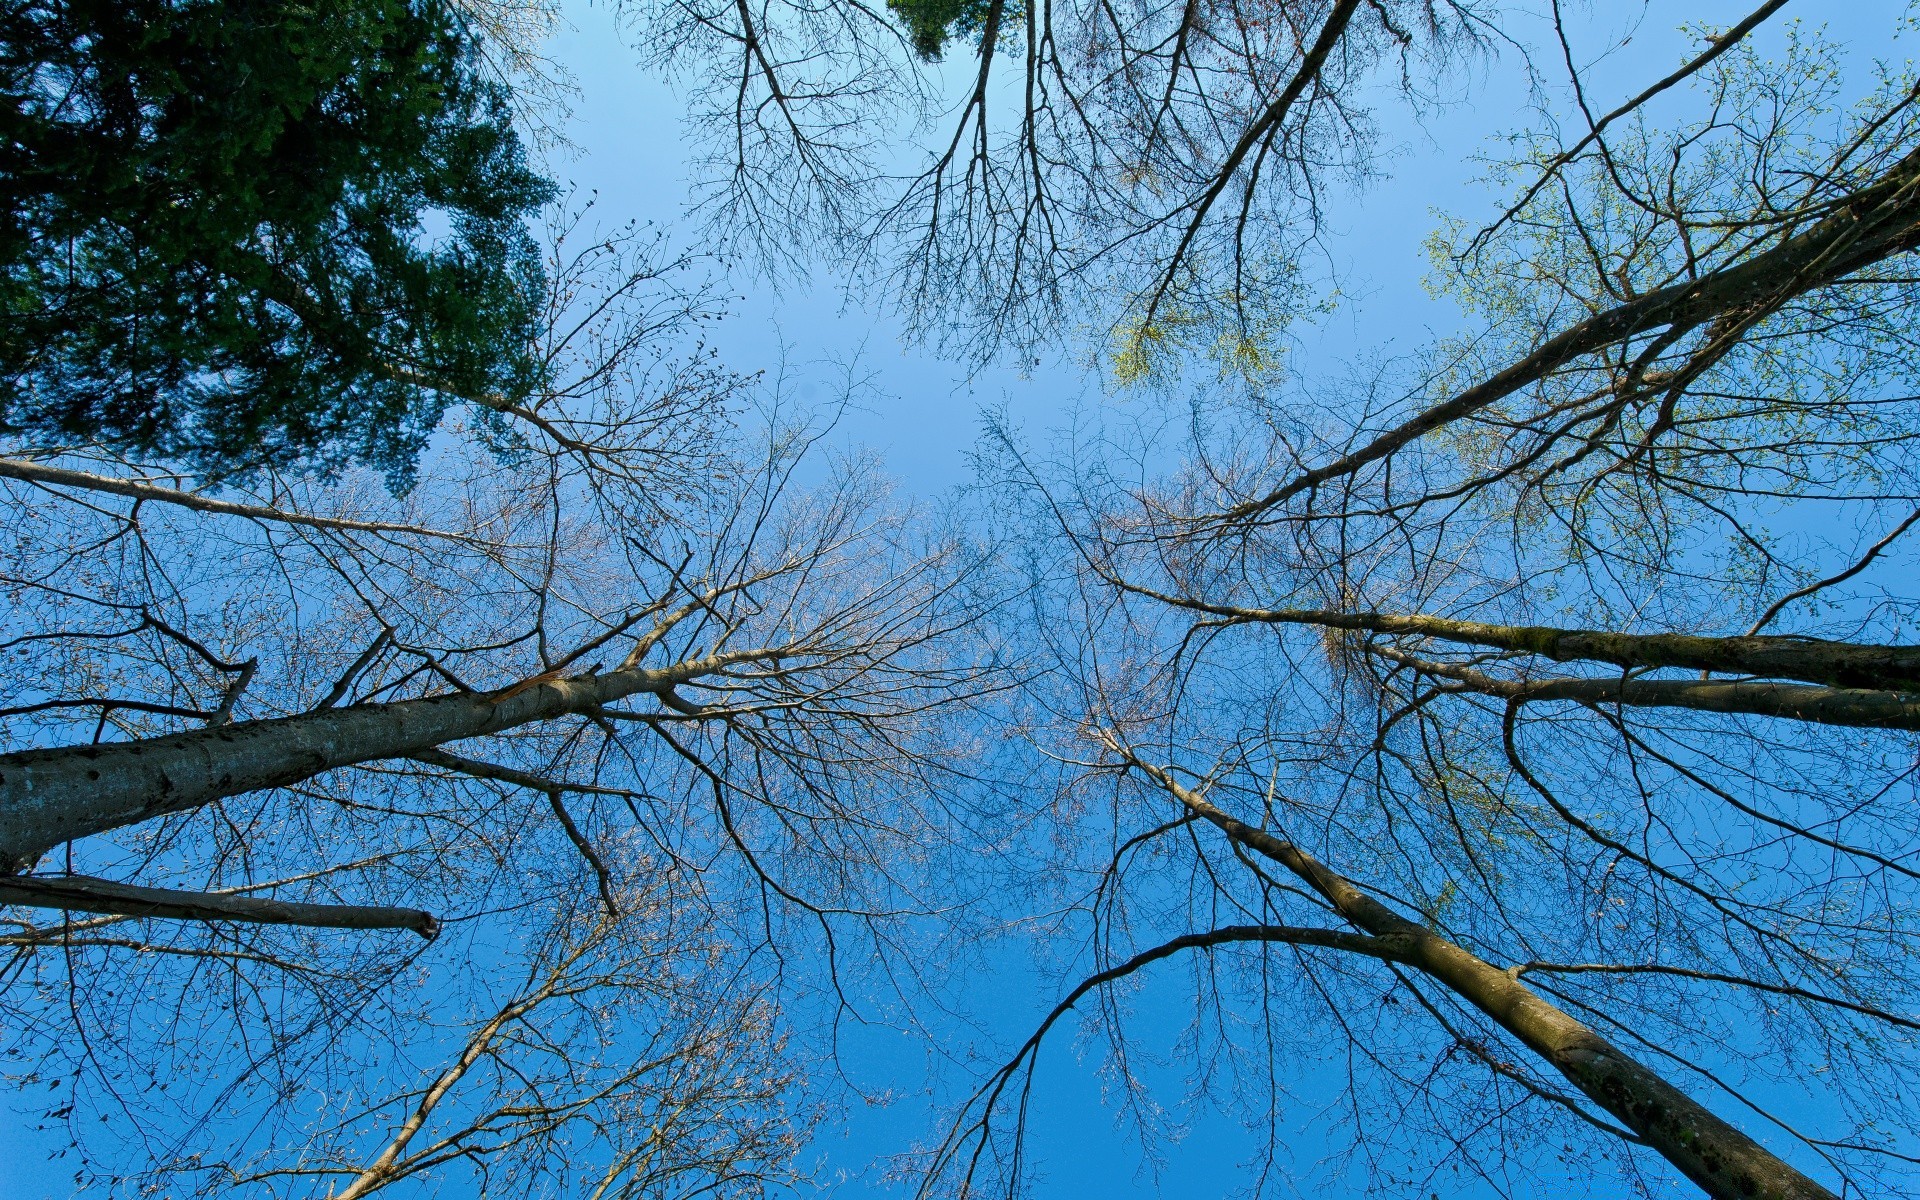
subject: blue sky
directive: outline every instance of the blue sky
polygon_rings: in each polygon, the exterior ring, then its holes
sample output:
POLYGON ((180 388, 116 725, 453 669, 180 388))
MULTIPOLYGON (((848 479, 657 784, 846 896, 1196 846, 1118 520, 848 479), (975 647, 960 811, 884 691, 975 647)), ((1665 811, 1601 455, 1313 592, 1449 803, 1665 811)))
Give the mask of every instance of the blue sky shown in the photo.
MULTIPOLYGON (((1079 405, 1093 413, 1116 403, 1084 369, 1081 348, 1067 346, 1026 373, 998 366, 975 373, 902 342, 899 319, 845 290, 845 281, 823 262, 808 279, 775 287, 745 272, 725 288, 740 297, 715 340, 734 367, 772 369, 787 361, 802 402, 828 402, 841 369, 851 364, 871 384, 836 431, 843 444, 877 450, 905 492, 930 497, 964 483, 983 408, 1003 409, 1016 422, 1041 432, 1079 405)), ((1473 153, 1521 119, 1525 96, 1511 63, 1497 62, 1450 107, 1417 124, 1400 117, 1388 120, 1388 179, 1340 210, 1330 234, 1345 300, 1320 326, 1302 332, 1302 350, 1319 360, 1394 344, 1410 349, 1455 320, 1419 287, 1435 209, 1471 217, 1485 211, 1492 198, 1474 182, 1473 153)), ((569 131, 578 151, 553 163, 554 175, 595 194, 604 220, 650 220, 687 242, 694 235, 681 219, 689 184, 687 148, 678 137, 679 106, 672 91, 640 72, 605 3, 571 5, 554 53, 575 75, 581 92, 569 131)), ((1235 1191, 1247 1144, 1229 1124, 1211 1121, 1169 1152, 1158 1186, 1138 1173, 1139 1156, 1103 1105, 1097 1048, 1080 1057, 1068 1029, 1043 1054, 1033 1148, 1047 1178, 1035 1193, 1046 1198, 1120 1194, 1214 1197, 1235 1191)), ((1605 106, 1670 69, 1689 44, 1674 32, 1672 10, 1704 23, 1730 24, 1752 4, 1625 4, 1602 0, 1600 21, 1642 20, 1633 41, 1594 73, 1605 106)), ((836 1168, 857 1169, 873 1156, 927 1133, 925 1103, 909 1098, 890 1108, 857 1108, 844 1128, 827 1132, 818 1148, 836 1168)), ((65 1196, 69 1171, 45 1157, 53 1146, 16 1121, 0 1124, 0 1192, 26 1199, 65 1196)), ((849 1044, 849 1066, 862 1081, 917 1091, 924 1051, 893 1035, 878 1034, 849 1044)), ((1004 973, 981 983, 1005 1000, 990 1007, 1008 1037, 1024 1033, 1054 999, 1011 954, 1004 973)), ((1898 4, 1791 4, 1810 22, 1826 21, 1837 40, 1880 48, 1898 4)), ((1173 968, 1135 999, 1138 1029, 1177 1028, 1184 1022, 1184 974, 1173 968)), ((1282 1126, 1301 1129, 1303 1159, 1319 1157, 1320 1135, 1310 1131, 1305 1103, 1282 1126)))
MULTIPOLYGON (((839 426, 844 443, 878 450, 905 492, 928 496, 969 481, 968 458, 985 407, 999 408, 1039 437, 1078 406, 1093 420, 1127 398, 1108 395, 1084 366, 1085 347, 1067 344, 1026 374, 1000 366, 976 374, 904 342, 896 316, 848 292, 830 264, 819 263, 810 283, 779 288, 744 274, 730 290, 742 296, 716 340, 738 368, 772 367, 782 356, 818 381, 804 399, 827 400, 836 364, 856 362, 873 383, 867 401, 839 426)), ((1336 202, 1328 240, 1344 300, 1318 326, 1300 331, 1302 355, 1322 365, 1391 346, 1407 352, 1455 326, 1457 314, 1424 292, 1425 242, 1441 212, 1471 217, 1487 213, 1497 196, 1480 183, 1474 157, 1524 119, 1525 85, 1510 59, 1478 69, 1442 108, 1415 122, 1386 108, 1385 178, 1363 194, 1336 202)), ((557 55, 574 73, 582 91, 571 130, 579 151, 559 166, 562 177, 599 195, 605 213, 677 226, 688 188, 688 150, 676 136, 679 109, 671 91, 637 71, 605 3, 571 6, 557 55)), ((1068 1026, 1044 1050, 1031 1149, 1042 1169, 1036 1197, 1059 1200, 1095 1195, 1226 1196, 1246 1184, 1241 1164, 1253 1145, 1231 1121, 1210 1117, 1179 1145, 1161 1148, 1167 1164, 1157 1179, 1142 1172, 1139 1152, 1103 1101, 1099 1046, 1078 1046, 1068 1026)), ((1680 9, 1694 22, 1725 26, 1745 16, 1752 3, 1640 5, 1607 1, 1588 12, 1594 50, 1635 28, 1626 45, 1589 68, 1597 103, 1609 107, 1669 71, 1699 44, 1673 27, 1680 9)), ((927 1133, 926 1106, 910 1098, 890 1108, 853 1110, 845 1129, 827 1133, 819 1149, 847 1170, 927 1133)), ((1134 1001, 1134 1031, 1163 1051, 1192 1014, 1187 975, 1170 964, 1134 1001)), ((925 1053, 905 1039, 883 1035, 849 1047, 851 1072, 876 1088, 895 1083, 913 1097, 925 1053)), ((999 996, 1003 1038, 1024 1036, 1056 996, 1011 953, 1003 974, 980 984, 999 996)), ((1883 47, 1895 5, 1799 4, 1808 23, 1823 23, 1842 42, 1883 47)), ((1335 1149, 1314 1117, 1314 1083, 1280 1123, 1295 1132, 1298 1158, 1308 1165, 1335 1149)))

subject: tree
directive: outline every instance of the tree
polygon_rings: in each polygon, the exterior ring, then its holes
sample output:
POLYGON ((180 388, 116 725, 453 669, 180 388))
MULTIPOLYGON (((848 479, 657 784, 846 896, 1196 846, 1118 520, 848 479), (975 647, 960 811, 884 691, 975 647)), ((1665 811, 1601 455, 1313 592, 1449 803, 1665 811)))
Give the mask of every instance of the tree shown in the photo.
MULTIPOLYGON (((105 1149, 105 1165, 132 1169, 127 1178, 149 1191, 184 1186, 199 1194, 311 1196, 317 1186, 341 1200, 378 1194, 426 1179, 444 1182, 462 1175, 476 1194, 524 1194, 539 1187, 606 1197, 753 1196, 798 1179, 793 1158, 813 1115, 793 1093, 796 1078, 771 996, 755 988, 752 968, 693 904, 672 873, 629 861, 617 914, 590 902, 585 912, 523 912, 529 934, 520 952, 482 952, 466 971, 444 962, 386 1002, 406 1018, 402 1027, 359 1047, 336 1045, 314 1070, 296 1079, 270 1081, 283 1094, 263 1098, 268 1079, 247 1080, 231 1055, 212 1048, 192 1056, 195 1078, 173 1080, 172 1103, 222 1077, 232 1080, 227 1113, 208 1113, 208 1122, 229 1144, 201 1135, 180 1152, 153 1154, 150 1146, 105 1149)), ((126 1125, 164 1131, 159 1113, 140 1110, 126 1125)), ((124 1075, 138 1079, 144 1064, 128 1063, 124 1075)))
POLYGON ((89 444, 173 460, 214 476, 300 461, 369 463, 400 484, 449 403, 513 404, 542 384, 533 352, 540 295, 539 258, 524 221, 552 198, 552 187, 530 169, 511 124, 507 89, 485 71, 480 47, 438 0, 376 0, 314 7, 263 0, 147 0, 138 4, 35 0, 8 5, 0 23, 0 87, 6 91, 0 255, 7 329, 0 337, 0 431, 45 449, 89 444))
MULTIPOLYGON (((652 339, 702 314, 625 240, 551 252, 533 352, 539 386, 454 422, 415 492, 267 469, 223 493, 98 447, 0 459, 12 496, 5 645, 33 661, 1 711, 19 748, 0 758, 0 898, 16 905, 10 1027, 32 1031, 71 1117, 176 1075, 211 1081, 189 1111, 209 1114, 246 1088, 279 1126, 220 1159, 243 1187, 312 1170, 361 1193, 465 1159, 486 1191, 547 1172, 562 1138, 590 1138, 595 1167, 651 1162, 655 1075, 597 1049, 606 1021, 546 1024, 573 991, 639 1006, 637 964, 677 928, 746 982, 695 968, 685 995, 743 1036, 685 1061, 747 1060, 751 1102, 775 1106, 792 1065, 757 1055, 758 1000, 818 989, 829 1033, 883 985, 960 1021, 916 935, 985 910, 1063 968, 1061 993, 972 1094, 916 1179, 925 1195, 1019 1194, 1029 1179, 1027 1112, 1043 1050, 1082 1004, 1107 1040, 1113 1092, 1152 1148, 1209 1104, 1262 1134, 1254 1187, 1278 1192, 1305 1175, 1285 1159, 1291 1094, 1331 1107, 1366 1188, 1419 1196, 1554 1191, 1808 1198, 1910 1191, 1920 1157, 1915 782, 1920 699, 1908 535, 1920 519, 1912 393, 1920 220, 1920 81, 1891 67, 1864 83, 1831 48, 1791 30, 1776 64, 1749 41, 1782 5, 1768 2, 1601 116, 1574 72, 1575 135, 1512 141, 1512 203, 1434 239, 1435 289, 1460 300, 1460 335, 1342 372, 1216 370, 1197 331, 1282 328, 1307 290, 1292 263, 1331 167, 1364 167, 1369 71, 1423 69, 1509 29, 1478 9, 1331 2, 1205 10, 1028 9, 676 6, 647 11, 677 63, 703 65, 730 143, 723 196, 749 236, 894 252, 975 345, 1029 336, 1028 316, 1097 283, 1117 297, 1123 357, 1147 346, 1206 379, 1188 406, 1098 427, 1051 460, 1002 429, 983 456, 998 544, 894 504, 865 463, 818 463, 813 428, 772 412, 749 434, 753 387, 695 348, 651 358, 652 339), (962 135, 906 191, 876 200, 871 120, 927 57, 978 37, 979 73, 959 100, 962 135), (1159 1107, 1128 990, 1178 963, 1192 972, 1187 1109, 1159 1107), (310 1072, 417 1054, 417 1087, 369 1087, 364 1118, 322 1120, 294 1101, 310 1072), (415 1041, 404 996, 453 962, 486 974, 508 957, 513 987, 464 991, 459 1036, 415 1041), (245 1054, 223 1077, 179 1033, 205 1026, 214 995, 245 1054), (985 117, 996 62, 1026 62, 1011 140, 985 117)), ((171 1126, 149 1125, 139 1153, 163 1172, 202 1172, 171 1126)), ((779 1165, 784 1129, 752 1118, 720 1139, 779 1165)), ((1557 18, 1545 46, 1580 61, 1557 18)))
POLYGON ((1520 147, 1515 201, 1484 228, 1454 227, 1436 245, 1437 274, 1474 318, 1459 339, 1361 376, 1353 391, 1303 378, 1203 407, 1185 444, 1078 445, 1056 470, 1006 441, 1003 463, 1052 537, 1050 612, 1080 612, 1054 703, 1062 796, 1105 798, 1112 820, 1074 861, 1094 882, 1079 899, 1096 962, 978 1095, 941 1154, 945 1176, 973 1187, 1020 1171, 1023 1098, 1043 1037, 1075 1004, 1097 996, 1123 1072, 1131 1037, 1111 990, 1168 959, 1189 956, 1205 1012, 1192 1035, 1210 1068, 1195 1083, 1260 1126, 1321 1033, 1349 1063, 1348 1119, 1372 1183, 1426 1191, 1449 1166, 1493 1189, 1614 1158, 1624 1186, 1664 1195, 1663 1167, 1715 1197, 1873 1195, 1912 1187, 1915 1053, 1913 732, 1920 724, 1905 536, 1915 524, 1912 253, 1920 245, 1914 79, 1889 70, 1847 96, 1834 49, 1795 35, 1781 63, 1736 46, 1699 72, 1698 120, 1520 147))
MULTIPOLYGON (((1460 1, 1263 0, 1053 3, 734 4, 697 0, 635 0, 636 42, 661 69, 689 84, 692 126, 708 151, 704 200, 718 235, 753 247, 774 264, 793 265, 818 245, 857 265, 867 286, 886 285, 927 340, 978 360, 1006 352, 1022 358, 1060 343, 1060 329, 1116 329, 1130 341, 1151 343, 1175 330, 1218 332, 1232 354, 1271 352, 1270 317, 1309 304, 1304 266, 1328 189, 1372 171, 1374 80, 1398 73, 1404 97, 1418 107, 1459 61, 1511 39, 1498 6, 1460 1), (931 69, 930 59, 968 56, 966 70, 931 69)), ((1749 29, 1785 1, 1774 0, 1740 28, 1749 29)))
POLYGON ((770 1030, 783 981, 803 968, 752 948, 785 945, 792 922, 886 961, 890 928, 916 910, 911 864, 965 802, 929 793, 951 711, 992 685, 994 666, 960 652, 979 612, 969 548, 955 536, 923 536, 857 462, 796 482, 810 431, 774 412, 761 434, 746 425, 755 381, 727 372, 686 335, 708 311, 702 290, 674 282, 687 267, 635 232, 592 238, 561 229, 544 269, 542 391, 478 424, 450 426, 425 481, 401 498, 360 472, 328 479, 269 472, 217 493, 106 453, 7 460, 6 647, 34 665, 11 678, 0 792, 9 849, 9 1025, 63 1089, 50 1107, 74 1127, 93 1179, 186 1172, 210 1186, 304 1186, 311 1170, 358 1189, 476 1168, 648 1196, 708 1186, 743 1196, 786 1170, 803 1117, 780 1108, 793 1065, 770 1030), (313 1089, 338 1071, 368 1106, 329 1113, 313 1089), (435 1054, 445 1089, 403 1093, 408 1061, 435 1054), (425 1041, 419 1007, 449 1006, 426 1029, 471 1019, 463 1045, 425 1041), (658 992, 657 941, 685 992, 658 992), (383 1115, 410 1106, 421 1119, 400 1138, 383 1115), (509 996, 491 983, 518 969, 526 985, 509 996), (241 1096, 247 1129, 221 1123, 241 1096), (590 1141, 600 1157, 557 1166, 590 1141))

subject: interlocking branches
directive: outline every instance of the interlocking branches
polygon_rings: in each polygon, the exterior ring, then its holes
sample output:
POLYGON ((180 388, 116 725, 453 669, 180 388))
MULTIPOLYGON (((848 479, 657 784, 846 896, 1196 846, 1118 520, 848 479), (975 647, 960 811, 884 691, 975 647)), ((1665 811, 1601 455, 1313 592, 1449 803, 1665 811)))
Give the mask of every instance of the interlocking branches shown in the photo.
MULTIPOLYGON (((9 1023, 85 1101, 136 1124, 121 1146, 162 1173, 201 1170, 224 1155, 211 1125, 169 1122, 125 1090, 172 1059, 183 1082, 175 1111, 215 1115, 252 1096, 264 1129, 290 1130, 302 1080, 383 1046, 398 1054, 428 979, 516 951, 527 914, 550 913, 597 956, 664 919, 699 923, 716 963, 743 943, 782 951, 740 971, 747 992, 785 968, 784 925, 795 916, 824 935, 828 977, 887 955, 901 915, 932 909, 916 866, 968 803, 936 792, 957 718, 1012 679, 973 634, 993 602, 975 546, 892 501, 869 465, 815 455, 819 431, 697 346, 706 300, 669 282, 680 268, 628 232, 568 250, 571 226, 555 239, 543 392, 444 428, 417 488, 395 497, 367 476, 196 481, 71 447, 63 457, 10 457, 0 647, 20 661, 0 706, 9 742, 0 758, 0 902, 107 914, 7 933, 9 1023), (672 904, 635 901, 653 875, 672 879, 672 904), (373 931, 439 932, 431 947, 373 931)), ((748 1195, 792 1154, 787 1116, 746 1117, 739 1163, 702 1157, 703 1137, 786 1088, 759 1004, 675 1010, 692 1048, 589 1086, 566 1072, 604 1025, 542 1031, 534 1015, 593 1008, 585 990, 538 991, 530 1008, 494 1007, 440 1091, 412 1098, 419 1132, 362 1155, 360 1116, 342 1112, 326 1178, 358 1193, 537 1147, 550 1160, 583 1121, 605 1142, 604 1195, 716 1188, 748 1195), (500 1105, 438 1135, 425 1132, 487 1064, 499 1064, 500 1105), (573 1098, 550 1105, 513 1089, 525 1036, 573 1098), (684 1069, 688 1101, 660 1099, 658 1138, 638 1137, 655 1080, 684 1069), (699 1074, 735 1060, 754 1074, 734 1086, 699 1074)), ((300 1162, 234 1159, 207 1186, 311 1187, 300 1162)), ((590 990, 617 995, 644 961, 599 962, 590 990)))
POLYGON ((910 304, 921 334, 976 357, 1050 342, 1062 318, 1089 309, 1149 341, 1178 326, 1216 320, 1242 334, 1294 300, 1298 254, 1315 233, 1324 196, 1337 175, 1366 173, 1371 127, 1366 109, 1382 75, 1397 72, 1406 93, 1419 94, 1417 78, 1490 39, 1488 14, 1471 4, 1312 2, 986 2, 949 6, 682 0, 626 5, 648 57, 674 77, 692 83, 717 234, 750 243, 781 265, 795 265, 809 245, 841 247, 910 304), (970 60, 950 73, 929 67, 928 50, 970 60))
MULTIPOLYGON (((1890 1097, 1917 1077, 1914 892, 1920 873, 1913 732, 1920 724, 1911 558, 1915 479, 1913 250, 1920 247, 1920 136, 1914 79, 1894 71, 1856 87, 1831 50, 1792 34, 1782 68, 1723 38, 1688 64, 1695 116, 1664 129, 1631 112, 1598 119, 1575 145, 1523 142, 1518 201, 1486 230, 1449 229, 1435 261, 1468 314, 1464 333, 1406 361, 1371 364, 1346 389, 1280 383, 1269 396, 1204 395, 1180 424, 1075 441, 1053 463, 1004 436, 998 457, 1050 611, 1077 631, 1057 634, 1051 739, 1063 805, 1102 799, 1101 847, 1075 863, 1100 881, 1071 902, 1101 996, 1124 984, 1103 973, 1206 928, 1312 928, 1333 913, 1363 934, 1424 931, 1480 965, 1464 974, 1326 949, 1213 950, 1191 960, 1203 1061, 1191 1092, 1243 1113, 1296 1085, 1285 1064, 1316 1051, 1349 1063, 1345 1119, 1375 1179, 1400 1171, 1549 1172, 1548 1145, 1637 1178, 1675 1170, 1712 1194, 1823 1195, 1911 1186, 1920 1115, 1890 1097), (1598 1083, 1509 1017, 1535 1002, 1606 1046, 1593 1061, 1632 1062, 1632 1082, 1598 1083), (1307 862, 1330 863, 1379 909, 1343 906, 1307 862), (1746 1183, 1715 1171, 1744 1160, 1759 1173, 1746 1183), (1158 807, 1129 788, 1134 775, 1159 787, 1158 807), (1696 1112, 1663 1133, 1647 1119, 1696 1112)), ((1006 1135, 1030 1052, 966 1118, 970 1149, 1006 1135)), ((1146 1089, 1117 1000, 1096 1015, 1128 1094, 1146 1089)))

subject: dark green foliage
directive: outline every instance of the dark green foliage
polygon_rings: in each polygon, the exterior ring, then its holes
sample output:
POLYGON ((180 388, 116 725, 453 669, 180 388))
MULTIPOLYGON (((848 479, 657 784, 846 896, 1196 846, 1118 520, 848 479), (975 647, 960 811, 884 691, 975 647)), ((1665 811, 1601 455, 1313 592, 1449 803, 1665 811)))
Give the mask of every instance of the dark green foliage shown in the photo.
POLYGON ((474 48, 433 0, 0 0, 0 185, 6 204, 0 219, 0 432, 47 442, 89 441, 177 459, 205 472, 235 472, 270 463, 367 461, 401 484, 445 407, 458 397, 522 397, 539 379, 529 347, 542 273, 524 219, 551 198, 552 186, 528 168, 500 86, 479 75, 474 48))
MULTIPOLYGON (((993 6, 991 0, 888 0, 888 7, 907 27, 915 51, 926 61, 936 61, 941 57, 948 41, 955 37, 982 37, 993 6)), ((1006 3, 1001 18, 1003 24, 1021 11, 1016 4, 1006 3)))

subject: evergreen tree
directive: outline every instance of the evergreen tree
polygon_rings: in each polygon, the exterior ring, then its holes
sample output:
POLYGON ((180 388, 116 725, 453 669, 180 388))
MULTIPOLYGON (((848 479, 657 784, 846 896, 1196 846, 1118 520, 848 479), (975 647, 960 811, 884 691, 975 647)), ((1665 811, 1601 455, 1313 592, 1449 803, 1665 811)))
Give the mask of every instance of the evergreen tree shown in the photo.
POLYGON ((460 398, 495 404, 525 395, 541 371, 528 349, 542 269, 523 221, 551 197, 552 186, 530 169, 510 122, 506 89, 482 74, 474 43, 436 0, 354 0, 314 5, 278 0, 12 0, 0 5, 0 184, 6 205, 0 215, 0 432, 51 445, 84 441, 173 458, 206 472, 235 472, 270 463, 367 461, 401 484, 446 405, 460 398))

